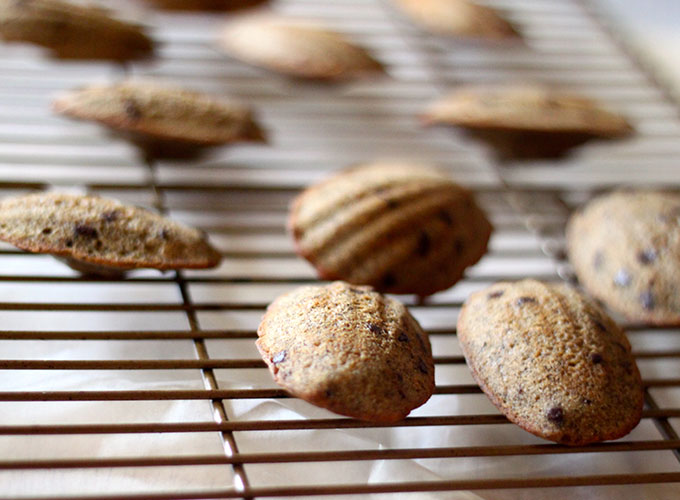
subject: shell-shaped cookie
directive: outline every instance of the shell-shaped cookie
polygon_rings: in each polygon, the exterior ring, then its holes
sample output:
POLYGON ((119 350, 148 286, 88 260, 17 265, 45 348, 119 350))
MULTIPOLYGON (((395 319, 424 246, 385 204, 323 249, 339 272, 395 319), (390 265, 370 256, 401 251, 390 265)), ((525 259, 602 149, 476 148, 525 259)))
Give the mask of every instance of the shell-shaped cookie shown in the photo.
POLYGON ((396 5, 418 25, 435 34, 448 36, 478 38, 498 40, 519 38, 519 34, 510 23, 503 18, 493 9, 465 0, 392 0, 396 5))
POLYGON ((437 170, 417 165, 387 162, 364 165, 348 169, 304 191, 292 204, 288 226, 293 235, 297 252, 315 266, 322 279, 340 279, 357 284, 370 285, 382 292, 409 293, 425 296, 450 287, 461 278, 465 268, 477 262, 485 252, 491 231, 491 225, 469 191, 453 182, 445 175, 437 170))
POLYGON ((8 41, 16 41, 32 43, 48 48, 57 56, 63 58, 129 60, 148 56, 153 52, 154 44, 141 26, 114 18, 107 10, 97 6, 86 6, 59 0, 0 0, 0 37, 8 41))
POLYGON ((197 92, 166 86, 148 81, 126 81, 119 83, 90 86, 65 93, 53 102, 53 109, 58 113, 74 118, 98 122, 118 131, 125 131, 157 141, 200 146, 212 146, 240 141, 262 140, 263 134, 250 109, 239 103, 197 92))
POLYGON ((76 269, 93 274, 110 274, 116 271, 137 268, 154 268, 162 270, 185 268, 208 268, 216 266, 220 260, 220 255, 208 242, 203 233, 138 207, 124 205, 117 201, 94 196, 47 192, 27 195, 6 199, 0 202, 0 239, 29 252, 50 254, 67 259, 76 269))
POLYGON ((569 258, 581 283, 589 292, 633 322, 663 325, 680 325, 680 193, 648 190, 618 191, 600 196, 592 200, 572 216, 567 227, 567 242, 569 258))
POLYGON ((558 157, 574 147, 594 138, 611 139, 626 137, 634 130, 624 117, 601 107, 594 101, 586 97, 537 85, 508 85, 504 86, 465 86, 432 103, 423 114, 423 120, 426 125, 446 125, 460 127, 467 130, 477 137, 490 143, 502 157, 514 158, 558 157))
POLYGON ((391 422, 403 419, 413 409, 425 403, 434 391, 434 366, 428 337, 403 304, 373 291, 370 287, 356 287, 340 281, 324 286, 305 286, 292 291, 276 299, 268 308, 258 329, 257 347, 277 383, 290 393, 311 403, 340 414, 374 422, 391 422))
POLYGON ((348 41, 344 36, 305 21, 266 16, 254 16, 231 22, 224 28, 219 41, 221 48, 228 54, 247 63, 265 68, 295 77, 324 80, 344 79, 382 70, 382 65, 377 61, 363 48, 348 41))
POLYGON ((569 445, 579 445, 619 438, 631 431, 640 420, 643 404, 643 386, 629 343, 623 331, 593 302, 567 285, 549 285, 529 279, 515 283, 501 282, 470 296, 462 309, 458 323, 458 338, 470 369, 475 379, 494 405, 514 423, 539 437, 569 445))

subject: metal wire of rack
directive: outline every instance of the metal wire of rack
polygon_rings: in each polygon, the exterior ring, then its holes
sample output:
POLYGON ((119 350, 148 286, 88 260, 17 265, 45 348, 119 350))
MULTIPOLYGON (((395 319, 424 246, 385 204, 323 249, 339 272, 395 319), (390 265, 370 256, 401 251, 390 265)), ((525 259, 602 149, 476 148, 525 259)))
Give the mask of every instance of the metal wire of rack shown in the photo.
POLYGON ((497 280, 531 277, 547 280, 571 279, 561 235, 568 214, 595 191, 624 183, 679 184, 674 158, 680 150, 678 108, 651 75, 615 41, 588 4, 579 1, 492 0, 527 36, 525 47, 461 45, 418 32, 383 0, 281 0, 272 6, 285 13, 319 19, 369 46, 389 67, 389 78, 330 87, 289 81, 226 59, 211 46, 221 19, 198 14, 145 14, 163 44, 157 62, 114 69, 105 64, 49 61, 32 47, 0 46, 0 195, 53 187, 78 188, 148 206, 206 230, 226 257, 217 270, 165 273, 139 271, 122 281, 81 277, 46 256, 22 253, 6 245, 0 248, 0 350, 0 498, 84 500, 191 499, 408 494, 436 498, 491 498, 546 498, 551 487, 560 487, 558 498, 676 498, 680 489, 680 441, 677 430, 680 413, 680 342, 674 329, 627 326, 646 386, 646 404, 641 425, 623 440, 584 447, 566 447, 541 441, 509 424, 488 402, 468 374, 454 334, 457 312, 468 294, 497 280), (296 257, 283 228, 288 202, 304 185, 348 164, 385 156, 437 163, 474 190, 496 227, 489 254, 458 285, 423 304, 404 298, 431 336, 437 369, 437 392, 427 404, 396 425, 384 426, 337 417, 290 397, 274 385, 253 344, 259 317, 272 298, 296 285, 316 281, 312 269, 296 257), (419 129, 415 116, 427 101, 459 82, 542 80, 580 90, 629 115, 639 132, 635 139, 618 144, 591 144, 560 164, 538 162, 498 167, 484 148, 451 131, 419 129), (234 146, 193 162, 144 162, 132 147, 106 136, 97 126, 60 120, 48 111, 52 93, 97 79, 118 78, 126 73, 161 78, 210 91, 235 95, 255 104, 273 139, 269 146, 234 146))

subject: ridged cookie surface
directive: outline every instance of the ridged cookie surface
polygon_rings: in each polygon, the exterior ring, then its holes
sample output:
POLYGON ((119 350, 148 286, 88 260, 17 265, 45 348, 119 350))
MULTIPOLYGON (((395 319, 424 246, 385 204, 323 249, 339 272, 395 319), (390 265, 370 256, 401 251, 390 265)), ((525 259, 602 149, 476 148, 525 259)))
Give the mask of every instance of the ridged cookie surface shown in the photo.
POLYGON ((425 403, 434 391, 434 366, 428 337, 402 303, 373 291, 370 287, 356 287, 340 281, 324 286, 304 286, 279 297, 268 308, 258 329, 257 347, 277 383, 290 393, 311 403, 340 414, 375 422, 391 422, 403 419, 413 409, 425 403))
POLYGON ((207 241, 203 233, 143 209, 124 205, 117 201, 93 196, 58 193, 33 194, 7 199, 0 202, 0 238, 24 250, 37 253, 46 253, 73 260, 76 268, 96 273, 98 268, 89 266, 102 266, 105 273, 114 269, 153 268, 162 270, 184 268, 207 268, 216 266, 220 260, 220 255, 207 241))
POLYGON ((94 85, 71 91, 60 96, 53 103, 53 109, 58 113, 74 118, 99 122, 116 130, 130 132, 152 138, 159 141, 176 142, 205 146, 212 146, 239 141, 262 140, 262 131, 255 121, 249 108, 233 101, 201 93, 167 86, 147 81, 127 81, 108 85, 94 85))
POLYGON ((512 158, 553 157, 562 155, 569 149, 594 138, 620 138, 630 135, 633 129, 624 117, 604 109, 591 99, 545 87, 529 85, 522 86, 513 85, 509 86, 470 86, 462 87, 430 105, 422 116, 426 125, 447 125, 461 127, 493 145, 502 156, 512 158))
POLYGON ((485 252, 492 228, 485 215, 475 202, 472 193, 453 182, 439 171, 417 165, 387 162, 363 165, 346 170, 304 191, 292 204, 289 223, 298 253, 311 262, 323 279, 340 279, 357 284, 370 285, 383 292, 416 294, 426 296, 449 287, 461 278, 465 268, 477 262, 485 252))
POLYGON ((676 193, 645 190, 633 191, 620 191, 600 196, 592 200, 572 216, 567 227, 567 241, 569 258, 581 283, 593 295, 634 322, 664 325, 680 325, 680 194, 676 193))
POLYGON ((643 389, 641 379, 625 334, 596 304, 567 285, 552 285, 530 280, 515 283, 501 282, 470 296, 462 309, 458 323, 458 336, 464 354, 473 376, 490 399, 509 420, 537 436, 568 445, 580 445, 623 437, 640 421, 643 404, 643 389))
POLYGON ((296 77, 325 80, 344 79, 382 70, 382 65, 371 56, 365 49, 350 42, 341 35, 305 21, 267 16, 254 16, 231 22, 224 29, 220 38, 220 45, 226 53, 245 62, 296 77))
POLYGON ((494 10, 488 7, 478 5, 467 0, 392 0, 395 4, 417 24, 436 34, 460 37, 466 37, 492 39, 500 39, 519 38, 518 33, 509 22, 504 19, 494 10))
POLYGON ((17 41, 33 43, 51 49, 56 56, 64 58, 84 58, 124 60, 149 56, 153 50, 153 41, 146 34, 141 26, 116 19, 107 10, 100 7, 81 5, 59 0, 0 0, 0 37, 8 41, 17 41))

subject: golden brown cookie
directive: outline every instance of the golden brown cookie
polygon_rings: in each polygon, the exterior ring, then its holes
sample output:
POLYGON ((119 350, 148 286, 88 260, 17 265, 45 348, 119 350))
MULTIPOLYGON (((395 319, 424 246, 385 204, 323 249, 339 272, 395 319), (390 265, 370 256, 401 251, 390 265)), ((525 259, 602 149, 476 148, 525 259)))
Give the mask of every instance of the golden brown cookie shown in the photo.
POLYGON ((9 41, 30 42, 50 49, 54 55, 61 58, 126 60, 147 57, 153 52, 154 44, 141 26, 116 19, 108 10, 98 6, 87 6, 59 0, 0 0, 0 38, 9 41))
POLYGON ((219 264, 221 256, 208 242, 203 233, 138 207, 124 205, 117 201, 94 196, 47 192, 27 195, 6 199, 0 202, 0 239, 29 252, 50 254, 65 258, 74 269, 90 274, 115 274, 132 268, 153 268, 163 270, 185 268, 210 268, 219 264))
POLYGON ((593 295, 634 322, 664 325, 680 325, 680 194, 676 193, 646 190, 620 191, 596 197, 572 216, 567 227, 567 242, 569 258, 581 283, 593 295))
POLYGON ((261 141, 264 137, 249 108, 237 102, 197 92, 166 86, 148 81, 126 81, 122 83, 94 85, 71 91, 60 96, 53 103, 54 112, 74 118, 98 122, 118 132, 124 132, 127 137, 155 156, 175 156, 185 151, 192 153, 195 149, 242 141, 261 141))
POLYGON ((458 336, 464 354, 474 378, 495 406, 513 422, 529 432, 543 438, 568 445, 582 445, 622 437, 632 430, 640 420, 643 404, 643 386, 629 343, 623 331, 592 301, 572 288, 562 284, 552 285, 530 279, 513 283, 501 282, 470 296, 462 309, 458 322, 458 336))
POLYGON ((478 38, 498 40, 516 39, 520 36, 510 23, 501 17, 494 9, 476 4, 467 0, 392 0, 396 5, 417 24, 423 28, 435 34, 448 36, 478 38))
POLYGON ((307 286, 296 289, 277 298, 268 308, 258 329, 257 347, 277 383, 292 395, 337 413, 373 422, 394 422, 402 419, 413 409, 425 403, 434 391, 434 364, 428 337, 402 303, 373 291, 370 287, 360 287, 341 282, 335 282, 325 286, 307 286))
POLYGON ((452 181, 444 174, 434 169, 417 165, 386 162, 363 165, 345 170, 306 190, 292 203, 288 226, 294 238, 297 252, 313 264, 322 279, 340 279, 357 284, 370 285, 382 292, 415 294, 425 296, 450 287, 460 279, 466 267, 475 264, 485 252, 492 228, 485 215, 475 202, 472 193, 452 181))
POLYGON ((153 4, 158 7, 171 10, 185 10, 196 11, 200 10, 217 11, 230 11, 244 9, 258 6, 268 2, 268 0, 145 0, 149 3, 153 4))
POLYGON ((382 71, 382 65, 371 56, 365 49, 350 42, 343 36, 306 21, 267 16, 253 16, 230 22, 222 32, 219 43, 221 48, 228 54, 247 63, 295 77, 322 80, 339 80, 382 71))
POLYGON ((558 157, 564 155, 569 149, 594 138, 607 139, 621 138, 630 135, 633 129, 622 116, 606 110, 588 98, 540 86, 466 86, 435 102, 424 113, 423 117, 425 125, 447 125, 460 127, 493 146, 502 158, 525 158, 558 157))

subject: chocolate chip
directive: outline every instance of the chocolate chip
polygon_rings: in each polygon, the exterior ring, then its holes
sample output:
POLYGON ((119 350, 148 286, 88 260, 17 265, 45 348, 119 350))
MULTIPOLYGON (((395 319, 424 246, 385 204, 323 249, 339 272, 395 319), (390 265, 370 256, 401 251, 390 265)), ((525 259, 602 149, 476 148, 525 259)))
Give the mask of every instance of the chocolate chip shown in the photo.
POLYGON ((333 391, 329 389, 326 389, 325 391, 325 395, 327 398, 331 398, 333 395, 333 391))
POLYGON ((562 407, 557 406, 548 410, 546 415, 547 419, 554 423, 559 424, 563 422, 564 418, 564 413, 562 407))
POLYGON ((51 234, 52 233, 52 229, 50 228, 45 228, 42 230, 42 234, 47 235, 51 234))
POLYGON ((438 217, 448 225, 452 225, 453 221, 452 217, 449 213, 445 211, 441 211, 440 213, 439 211, 438 217))
POLYGON ((644 309, 649 310, 653 310, 655 306, 655 302, 654 297, 651 291, 645 291, 647 292, 643 292, 640 296, 640 301, 644 309))
POLYGON ((589 398, 585 398, 582 400, 583 404, 587 405, 591 405, 592 404, 592 400, 588 399, 589 398))
POLYGON ((463 238, 459 237, 454 241, 454 248, 457 255, 461 255, 464 249, 465 245, 463 238))
POLYGON ((593 266, 595 270, 600 270, 602 267, 604 263, 604 256, 602 252, 598 251, 599 252, 596 252, 593 258, 593 266))
POLYGON ((429 252, 431 248, 431 241, 430 237, 426 232, 422 232, 419 238, 418 243, 417 250, 417 254, 421 256, 426 256, 429 252))
POLYGON ((624 269, 619 269, 619 270, 614 277, 614 282, 617 286, 622 287, 628 287, 631 283, 632 279, 629 273, 624 269))
POLYGON ((382 287, 385 288, 389 288, 393 287, 396 283, 396 280, 394 276, 390 273, 387 274, 382 277, 382 287))
POLYGON ((590 361, 594 364, 600 364, 603 360, 602 355, 599 353, 591 353, 590 356, 590 361))
POLYGON ((403 332, 401 332, 397 340, 401 342, 409 342, 409 337, 403 332))
POLYGON ((118 219, 119 214, 117 211, 113 210, 114 211, 109 211, 102 213, 101 218, 106 222, 113 222, 118 219))
POLYGON ((501 291, 497 291, 489 293, 487 296, 488 299, 493 299, 501 297, 504 293, 504 290, 499 290, 501 291))
POLYGON ((95 238, 99 235, 96 229, 89 225, 81 223, 76 223, 74 227, 74 231, 75 235, 90 238, 95 238))
POLYGON ((399 201, 392 199, 388 199, 384 201, 386 201, 386 204, 389 209, 393 209, 398 207, 400 203, 399 202, 399 201))
POLYGON ((71 247, 73 246, 73 241, 71 240, 66 240, 65 242, 65 246, 70 248, 71 247))
POLYGON ((593 322, 594 325, 601 331, 607 331, 607 330, 603 323, 598 320, 594 318, 591 318, 593 322))
POLYGON ((653 249, 647 249, 642 251, 637 254, 637 259, 641 264, 646 265, 651 263, 657 259, 657 252, 653 249))
POLYGON ((283 350, 278 353, 273 357, 271 358, 271 362, 274 364, 278 364, 284 361, 287 355, 287 351, 283 350))
POLYGON ((124 101, 124 110, 127 117, 132 120, 136 121, 142 118, 142 113, 139 107, 136 102, 132 99, 129 98, 124 101))
POLYGON ((385 332, 383 328, 373 323, 369 323, 368 326, 369 331, 370 331, 375 334, 379 335, 383 335, 385 332))
POLYGON ((535 303, 537 302, 536 298, 527 296, 523 296, 523 297, 518 298, 515 303, 518 307, 522 306, 526 303, 535 303))
POLYGON ((418 364, 418 368, 420 372, 424 374, 429 374, 427 366, 423 360, 421 359, 420 359, 418 364))

